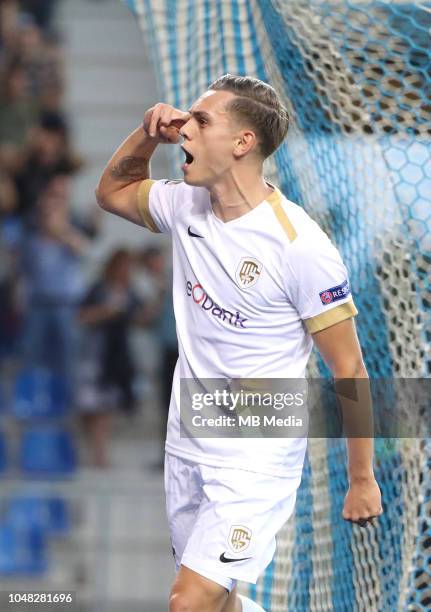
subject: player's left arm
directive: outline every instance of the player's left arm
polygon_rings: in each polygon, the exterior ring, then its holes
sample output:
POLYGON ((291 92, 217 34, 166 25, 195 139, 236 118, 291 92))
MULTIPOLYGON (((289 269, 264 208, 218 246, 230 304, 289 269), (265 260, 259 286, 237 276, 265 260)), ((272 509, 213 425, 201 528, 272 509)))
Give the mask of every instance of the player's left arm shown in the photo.
MULTIPOLYGON (((355 419, 359 418, 365 426, 368 420, 372 421, 372 408, 368 377, 354 323, 353 318, 349 318, 312 334, 313 340, 336 381, 343 379, 352 382, 357 379, 356 391, 358 395, 355 401, 348 400, 344 394, 338 394, 343 414, 343 419, 351 426, 353 430, 360 431, 355 419)), ((373 469, 373 437, 347 437, 349 488, 344 503, 343 518, 364 525, 366 520, 381 514, 382 510, 380 489, 375 479, 373 469)))

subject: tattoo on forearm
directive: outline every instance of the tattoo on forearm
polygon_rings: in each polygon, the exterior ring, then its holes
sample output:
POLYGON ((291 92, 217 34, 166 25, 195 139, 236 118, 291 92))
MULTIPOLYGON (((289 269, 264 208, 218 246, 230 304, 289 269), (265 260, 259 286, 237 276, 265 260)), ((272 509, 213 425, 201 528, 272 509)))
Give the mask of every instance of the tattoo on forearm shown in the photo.
POLYGON ((138 180, 148 178, 148 161, 139 157, 127 156, 120 159, 118 163, 111 168, 110 173, 111 177, 117 180, 127 182, 132 182, 138 180))

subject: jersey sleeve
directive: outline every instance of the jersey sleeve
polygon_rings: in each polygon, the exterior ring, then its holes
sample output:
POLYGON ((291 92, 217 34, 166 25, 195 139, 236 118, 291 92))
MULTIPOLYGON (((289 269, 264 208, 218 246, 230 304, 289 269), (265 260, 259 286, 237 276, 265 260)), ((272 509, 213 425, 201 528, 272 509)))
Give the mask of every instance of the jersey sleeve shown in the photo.
POLYGON ((315 333, 358 314, 352 298, 350 284, 347 270, 337 249, 331 242, 324 232, 319 228, 307 241, 300 237, 292 244, 291 256, 287 257, 287 268, 285 274, 286 290, 290 300, 296 308, 309 333, 315 333))
POLYGON ((151 231, 157 233, 166 233, 171 231, 183 188, 183 181, 167 180, 158 180, 146 179, 141 182, 138 192, 138 207, 140 215, 145 226, 151 231))

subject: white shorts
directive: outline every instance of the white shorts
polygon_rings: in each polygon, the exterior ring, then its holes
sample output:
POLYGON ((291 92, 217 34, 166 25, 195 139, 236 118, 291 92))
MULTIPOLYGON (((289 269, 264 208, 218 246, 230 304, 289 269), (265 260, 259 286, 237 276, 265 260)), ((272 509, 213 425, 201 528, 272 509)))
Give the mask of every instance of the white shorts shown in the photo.
POLYGON ((301 477, 278 477, 234 468, 212 467, 200 464, 166 453, 165 460, 165 482, 167 513, 173 550, 177 572, 181 564, 225 587, 230 592, 238 580, 256 583, 259 576, 271 561, 276 548, 275 535, 292 514, 301 477))

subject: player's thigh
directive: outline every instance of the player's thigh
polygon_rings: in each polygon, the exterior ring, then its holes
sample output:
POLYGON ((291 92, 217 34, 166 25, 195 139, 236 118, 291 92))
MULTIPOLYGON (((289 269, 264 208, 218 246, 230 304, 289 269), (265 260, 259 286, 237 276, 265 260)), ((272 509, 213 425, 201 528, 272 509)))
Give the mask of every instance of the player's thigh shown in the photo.
POLYGON ((227 590, 222 586, 192 570, 182 565, 181 565, 172 588, 169 603, 169 612, 223 612, 229 595, 227 590))
POLYGON ((181 558, 196 521, 202 496, 202 489, 197 464, 166 453, 165 458, 165 476, 166 510, 171 540, 177 571, 180 565, 181 558))
POLYGON ((230 592, 222 610, 222 612, 239 612, 239 610, 242 610, 241 604, 238 602, 237 591, 237 586, 235 582, 235 585, 230 592))

